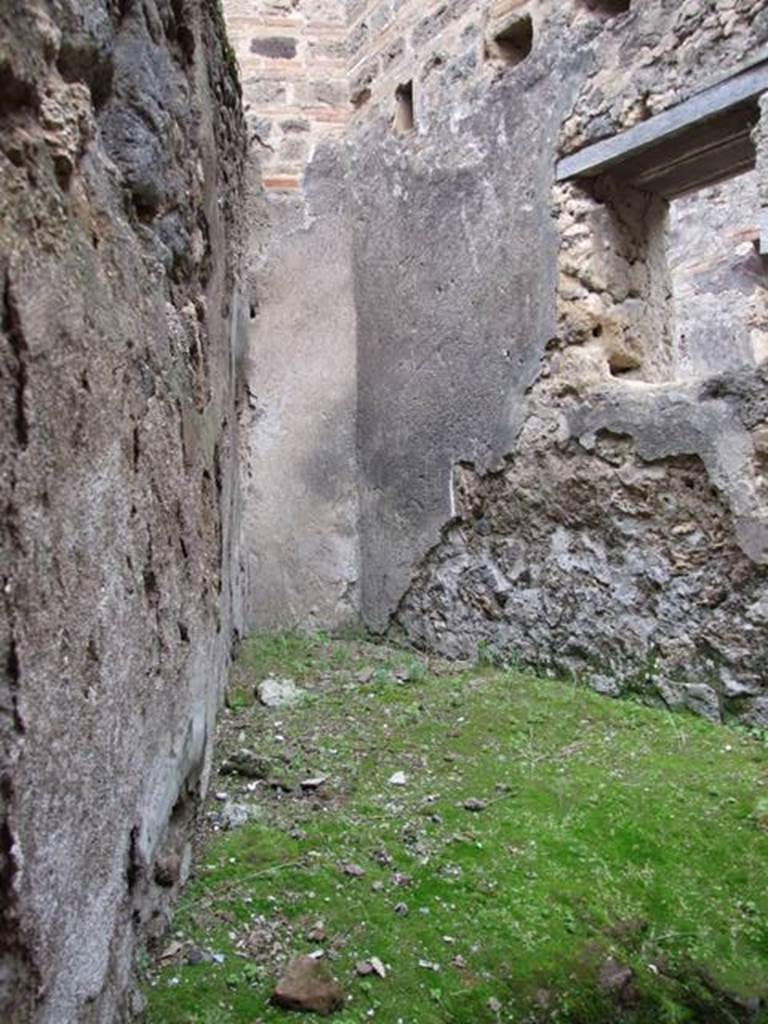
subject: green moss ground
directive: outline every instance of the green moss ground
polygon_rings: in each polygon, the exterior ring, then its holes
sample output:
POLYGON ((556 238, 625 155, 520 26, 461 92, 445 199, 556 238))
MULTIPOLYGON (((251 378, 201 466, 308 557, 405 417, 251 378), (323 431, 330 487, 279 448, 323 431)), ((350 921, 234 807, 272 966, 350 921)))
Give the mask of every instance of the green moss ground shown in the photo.
POLYGON ((173 934, 151 968, 147 988, 149 1024, 266 1024, 293 1016, 267 1004, 278 967, 285 958, 320 948, 351 998, 337 1021, 421 1024, 493 1022, 723 1022, 768 1020, 758 1001, 768 996, 768 751, 759 738, 629 702, 614 702, 568 684, 489 668, 451 668, 359 640, 284 636, 254 638, 244 645, 221 728, 219 756, 245 746, 273 759, 272 781, 254 784, 238 776, 220 776, 211 787, 253 807, 256 818, 242 828, 207 836, 198 853, 196 871, 178 907, 173 934), (271 672, 292 678, 309 691, 306 700, 290 710, 270 710, 253 703, 253 686, 271 672), (597 979, 608 958, 634 972, 633 983, 618 996, 597 979), (356 976, 355 963, 375 955, 388 966, 387 978, 356 976), (224 957, 222 963, 186 963, 192 946, 224 957), (327 773, 328 781, 312 795, 300 792, 300 780, 327 773), (487 802, 480 813, 464 809, 471 798, 487 802), (347 863, 364 868, 363 878, 344 874, 347 863), (408 785, 396 787, 388 779, 402 770, 408 785), (322 921, 326 939, 307 936, 322 921), (369 683, 357 678, 364 669, 374 670, 369 683))

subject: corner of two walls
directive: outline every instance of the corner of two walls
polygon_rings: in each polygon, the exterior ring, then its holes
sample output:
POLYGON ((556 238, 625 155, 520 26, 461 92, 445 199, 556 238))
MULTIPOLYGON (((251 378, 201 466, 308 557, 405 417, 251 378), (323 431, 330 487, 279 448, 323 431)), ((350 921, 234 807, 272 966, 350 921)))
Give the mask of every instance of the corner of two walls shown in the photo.
POLYGON ((228 31, 239 58, 256 183, 249 218, 254 228, 246 286, 248 325, 247 385, 241 412, 244 559, 247 573, 246 622, 256 632, 284 628, 343 628, 359 619, 359 567, 356 448, 357 362, 351 236, 343 163, 343 132, 349 113, 346 73, 346 14, 342 0, 226 0, 228 31))
MULTIPOLYGON (((765 505, 754 410, 760 375, 713 385, 675 382, 674 338, 662 309, 670 281, 660 247, 663 207, 638 194, 636 223, 616 223, 609 194, 583 199, 553 182, 557 156, 635 124, 702 89, 727 63, 734 68, 768 35, 768 18, 757 0, 724 11, 713 2, 681 5, 539 0, 443 3, 406 0, 358 0, 333 9, 334 32, 347 38, 348 66, 334 63, 335 84, 347 78, 350 101, 332 128, 312 123, 306 175, 291 169, 286 125, 259 129, 275 142, 265 182, 273 248, 262 255, 252 337, 251 478, 247 520, 256 601, 250 622, 264 625, 329 624, 357 614, 376 631, 394 627, 412 641, 451 654, 471 654, 480 639, 549 670, 585 673, 597 688, 640 686, 716 718, 733 713, 757 722, 765 704, 763 669, 733 638, 734 623, 759 646, 765 579, 759 548, 765 505), (610 249, 642 251, 628 289, 619 262, 607 271, 619 277, 582 292, 582 267, 564 289, 570 243, 585 236, 585 211, 610 249), (608 597, 600 629, 581 617, 604 590, 608 597), (641 528, 648 516, 661 524, 661 534, 641 528), (281 405, 289 379, 295 410, 281 405), (720 591, 715 580, 731 573, 733 582, 720 591), (666 488, 676 496, 656 506, 666 488)), ((312 7, 299 4, 278 27, 292 62, 310 53, 312 7)), ((293 103, 313 77, 310 61, 280 96, 293 103)), ((254 87, 265 88, 263 62, 255 71, 254 87)))
MULTIPOLYGON (((502 657, 539 666, 540 670, 579 676, 606 694, 638 691, 671 707, 686 706, 717 721, 731 716, 757 726, 768 721, 764 652, 768 573, 765 459, 761 453, 765 427, 765 371, 750 359, 735 373, 729 351, 717 356, 714 378, 678 379, 669 304, 670 282, 663 247, 666 210, 660 200, 623 187, 617 203, 610 179, 592 187, 550 186, 541 208, 557 220, 554 247, 543 219, 505 269, 510 276, 542 245, 558 271, 558 314, 536 339, 521 318, 525 291, 512 302, 510 351, 533 348, 536 382, 510 381, 511 414, 522 427, 499 465, 463 464, 455 476, 456 513, 418 567, 397 610, 395 622, 412 642, 452 655, 471 655, 481 640, 502 657)), ((537 56, 508 71, 507 108, 526 120, 526 99, 537 93, 536 118, 553 117, 542 143, 550 159, 630 126, 702 89, 728 65, 735 70, 768 35, 768 19, 760 4, 745 2, 729 13, 712 4, 664 10, 662 4, 635 4, 618 16, 576 1, 533 21, 548 55, 547 78, 570 82, 557 115, 542 83, 526 83, 525 73, 537 56)), ((516 146, 515 176, 531 181, 536 174, 536 145, 516 146)), ((520 232, 518 208, 502 229, 520 232)), ((539 294, 550 282, 540 275, 529 294, 539 294)), ((443 210, 449 222, 459 210, 447 200, 443 210)), ((456 145, 473 140, 469 121, 456 145)), ((497 164, 485 162, 487 190, 497 164)), ((502 337, 502 320, 491 313, 491 322, 502 337)), ((495 243, 489 235, 486 252, 493 258, 495 243)))

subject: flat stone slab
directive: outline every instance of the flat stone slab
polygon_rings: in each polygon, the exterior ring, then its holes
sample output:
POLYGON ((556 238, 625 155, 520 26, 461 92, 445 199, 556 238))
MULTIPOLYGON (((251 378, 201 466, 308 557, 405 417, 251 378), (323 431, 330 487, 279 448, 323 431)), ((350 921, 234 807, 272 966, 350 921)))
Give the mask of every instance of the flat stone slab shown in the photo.
POLYGON ((256 694, 261 704, 267 707, 274 708, 288 707, 296 704, 303 699, 305 693, 293 680, 286 678, 269 677, 257 685, 256 694))

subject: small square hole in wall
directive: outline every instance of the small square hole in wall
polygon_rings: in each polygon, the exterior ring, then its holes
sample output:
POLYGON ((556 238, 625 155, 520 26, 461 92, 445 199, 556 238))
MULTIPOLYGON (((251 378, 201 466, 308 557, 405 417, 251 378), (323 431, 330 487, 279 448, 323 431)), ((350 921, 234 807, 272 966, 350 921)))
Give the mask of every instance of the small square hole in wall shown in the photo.
POLYGON ((631 0, 577 0, 578 6, 596 14, 611 17, 624 13, 630 10, 631 4, 631 0))
POLYGON ((533 23, 530 15, 525 15, 516 18, 502 29, 493 35, 492 39, 487 48, 487 54, 489 58, 498 60, 510 66, 519 65, 532 51, 534 38, 533 23))
POLYGON ((407 134, 415 129, 414 98, 413 81, 398 85, 395 94, 395 106, 394 129, 397 134, 407 134))

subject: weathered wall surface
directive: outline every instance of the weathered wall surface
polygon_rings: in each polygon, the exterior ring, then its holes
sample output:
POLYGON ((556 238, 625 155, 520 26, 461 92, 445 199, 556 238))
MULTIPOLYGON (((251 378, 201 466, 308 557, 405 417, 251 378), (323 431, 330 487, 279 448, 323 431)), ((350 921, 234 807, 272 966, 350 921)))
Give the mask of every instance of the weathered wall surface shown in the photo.
MULTIPOLYGON (((370 14, 362 18, 381 51, 362 59, 359 68, 372 95, 349 130, 350 185, 355 231, 355 263, 358 328, 359 423, 363 608, 367 623, 384 629, 409 581, 413 567, 439 538, 441 526, 453 516, 452 469, 462 459, 488 467, 512 447, 525 391, 536 375, 541 351, 553 332, 557 241, 550 212, 555 140, 577 82, 578 47, 555 33, 516 69, 485 57, 489 5, 464 3, 455 7, 463 19, 453 23, 454 7, 406 3, 386 33, 377 34, 370 14), (397 136, 392 127, 397 85, 413 80, 415 131, 397 136)), ((561 16, 536 8, 536 31, 545 33, 544 20, 561 16)))
POLYGON ((346 16, 342 0, 225 0, 225 13, 242 72, 252 158, 260 163, 264 193, 253 216, 257 234, 250 256, 248 401, 242 416, 244 487, 244 552, 248 573, 246 617, 249 627, 258 630, 292 627, 339 628, 357 620, 359 615, 356 452, 356 342, 349 219, 339 150, 342 131, 350 113, 346 74, 346 16))
POLYGON ((186 826, 207 780, 213 719, 222 692, 238 617, 237 576, 234 244, 245 137, 237 85, 216 6, 198 1, 135 0, 125 3, 39 0, 0 7, 0 378, 0 500, 3 510, 0 555, 4 608, 0 628, 0 1018, 13 1024, 105 1024, 124 1019, 135 937, 163 929, 169 896, 186 872, 186 826))
POLYGON ((359 552, 357 531, 356 388, 357 351, 350 232, 337 149, 330 144, 316 153, 303 178, 300 195, 269 193, 265 203, 267 248, 261 260, 254 261, 249 338, 249 384, 241 421, 243 442, 244 554, 248 568, 247 623, 258 631, 285 628, 340 628, 359 621, 359 552))
MULTIPOLYGON (((768 41, 768 18, 760 0, 567 0, 264 0, 248 5, 230 0, 228 11, 245 75, 251 142, 264 161, 261 244, 249 295, 251 384, 244 416, 247 456, 246 528, 250 579, 249 622, 260 629, 300 623, 338 627, 360 614, 374 629, 399 628, 411 639, 451 653, 472 653, 481 641, 553 668, 581 671, 602 687, 610 674, 627 687, 642 679, 668 700, 752 716, 760 713, 766 679, 758 659, 733 641, 733 628, 758 641, 767 547, 761 363, 765 355, 765 267, 754 249, 702 257, 708 270, 690 260, 705 235, 690 199, 669 211, 664 201, 605 178, 589 185, 553 185, 557 158, 666 109, 740 66, 768 41), (715 601, 713 581, 731 567, 735 582, 715 601), (609 546, 577 568, 580 547, 609 546), (512 563, 501 553, 520 542, 525 552, 512 563), (607 609, 587 623, 584 607, 607 609), (575 609, 555 622, 553 607, 575 609)), ((753 192, 738 193, 747 247, 759 225, 745 206, 765 204, 765 141, 758 138, 759 164, 753 192)), ((736 216, 736 199, 721 185, 709 194, 708 233, 736 216)))
POLYGON ((735 375, 730 361, 709 362, 698 385, 685 380, 676 346, 664 203, 604 180, 589 190, 552 186, 556 157, 662 110, 727 73, 768 39, 765 11, 760 3, 638 3, 560 2, 358 5, 351 31, 353 96, 358 107, 349 134, 357 299, 363 610, 368 623, 383 629, 391 618, 409 639, 451 654, 472 654, 480 643, 553 669, 580 672, 600 688, 640 687, 718 717, 732 711, 754 722, 766 716, 763 608, 768 558, 763 443, 765 381, 754 360, 735 375), (412 82, 414 130, 393 131, 396 93, 412 82))
MULTIPOLYGON (((564 129, 562 141, 563 152, 569 152, 621 130, 688 98, 703 87, 723 77, 758 52, 768 42, 768 11, 761 0, 657 0, 647 3, 633 0, 624 4, 626 12, 608 20, 603 32, 598 18, 593 18, 593 31, 597 32, 589 72, 564 129)), ((589 16, 587 1, 573 0, 574 8, 582 7, 582 16, 589 16)), ((595 12, 611 5, 605 0, 595 0, 595 12)))
POLYGON ((768 358, 768 297, 765 286, 765 268, 758 250, 760 231, 760 203, 757 172, 750 172, 736 178, 680 198, 671 204, 670 215, 669 263, 672 278, 679 375, 704 376, 724 370, 737 370, 757 365, 768 358))

